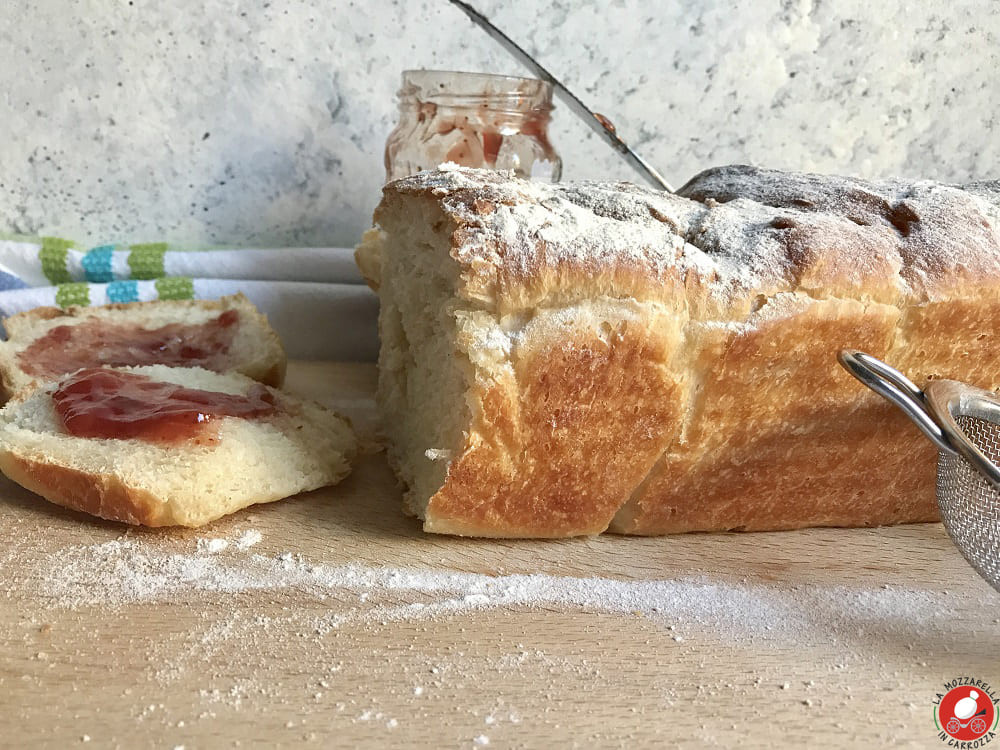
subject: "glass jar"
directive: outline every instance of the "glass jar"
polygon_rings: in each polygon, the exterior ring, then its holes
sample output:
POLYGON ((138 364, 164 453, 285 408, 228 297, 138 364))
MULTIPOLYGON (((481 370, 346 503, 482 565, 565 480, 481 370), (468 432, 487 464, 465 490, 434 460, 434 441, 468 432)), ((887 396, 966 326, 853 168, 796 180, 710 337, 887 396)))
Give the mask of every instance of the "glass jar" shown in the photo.
POLYGON ((517 176, 556 181, 561 177, 561 161, 548 139, 547 129, 553 107, 551 84, 540 80, 476 73, 412 70, 403 73, 399 99, 399 122, 387 139, 385 157, 387 181, 431 169, 444 162, 453 162, 463 166, 513 170, 517 176))

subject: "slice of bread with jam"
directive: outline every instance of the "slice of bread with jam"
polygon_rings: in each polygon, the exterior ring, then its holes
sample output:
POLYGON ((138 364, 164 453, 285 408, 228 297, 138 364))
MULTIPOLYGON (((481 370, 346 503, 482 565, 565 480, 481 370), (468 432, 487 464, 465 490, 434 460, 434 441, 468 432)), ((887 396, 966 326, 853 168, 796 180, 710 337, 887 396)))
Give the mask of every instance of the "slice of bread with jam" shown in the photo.
POLYGON ((349 421, 320 405, 304 401, 235 373, 221 374, 201 368, 179 368, 155 365, 131 368, 89 368, 17 393, 0 412, 0 468, 9 478, 53 503, 112 520, 149 526, 199 526, 252 504, 269 502, 340 481, 348 474, 358 446, 349 421))
POLYGON ((23 388, 52 380, 85 367, 118 367, 160 364, 178 367, 200 367, 217 372, 238 372, 268 385, 281 386, 285 374, 286 358, 279 338, 266 319, 243 294, 237 294, 214 300, 163 300, 91 307, 42 307, 8 317, 3 321, 8 339, 0 344, 0 396, 5 400, 23 388))

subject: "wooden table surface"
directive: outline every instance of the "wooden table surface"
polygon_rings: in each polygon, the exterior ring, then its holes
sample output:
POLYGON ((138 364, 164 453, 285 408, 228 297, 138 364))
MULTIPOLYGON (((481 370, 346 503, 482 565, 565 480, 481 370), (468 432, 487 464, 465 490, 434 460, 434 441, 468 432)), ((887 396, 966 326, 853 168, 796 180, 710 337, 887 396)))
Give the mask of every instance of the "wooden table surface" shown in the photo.
MULTIPOLYGON (((998 598, 966 565, 938 524, 867 530, 821 529, 787 533, 695 535, 650 539, 609 536, 565 541, 484 541, 424 535, 416 521, 401 515, 399 493, 380 453, 370 453, 341 486, 251 509, 199 530, 144 530, 106 523, 49 505, 6 480, 0 480, 0 670, 1 746, 206 748, 295 746, 550 747, 940 747, 931 704, 947 680, 967 675, 1000 685, 998 598), (527 584, 530 601, 475 594, 483 573, 508 593, 527 584), (539 592, 539 580, 512 577, 526 572, 555 576, 554 592, 539 592), (448 571, 456 573, 456 592, 442 592, 440 582, 448 571), (361 583, 344 583, 346 564, 359 571, 361 583), (400 568, 418 571, 410 578, 391 575, 400 568)), ((363 365, 294 363, 288 388, 349 412, 362 434, 371 434, 373 367, 363 365)))

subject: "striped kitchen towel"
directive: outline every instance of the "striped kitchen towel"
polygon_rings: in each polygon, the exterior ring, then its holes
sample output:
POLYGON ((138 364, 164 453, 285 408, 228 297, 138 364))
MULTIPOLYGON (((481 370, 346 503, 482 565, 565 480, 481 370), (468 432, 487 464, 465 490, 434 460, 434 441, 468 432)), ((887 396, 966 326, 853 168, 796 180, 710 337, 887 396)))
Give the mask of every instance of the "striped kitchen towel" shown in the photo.
POLYGON ((345 248, 219 249, 209 250, 185 250, 171 247, 166 243, 150 243, 126 245, 102 245, 86 250, 77 249, 72 241, 48 237, 37 240, 0 240, 0 289, 20 281, 22 286, 39 286, 75 282, 105 283, 120 280, 147 280, 170 276, 236 279, 267 279, 279 281, 304 281, 338 283, 364 283, 353 260, 353 250, 345 248))
POLYGON ((162 243, 124 246, 101 245, 82 252, 71 242, 51 237, 38 240, 0 240, 0 317, 43 306, 95 305, 161 299, 209 299, 241 291, 266 315, 280 335, 290 358, 368 361, 377 357, 377 299, 363 283, 353 261, 353 250, 341 248, 312 248, 184 251, 173 249, 162 243))

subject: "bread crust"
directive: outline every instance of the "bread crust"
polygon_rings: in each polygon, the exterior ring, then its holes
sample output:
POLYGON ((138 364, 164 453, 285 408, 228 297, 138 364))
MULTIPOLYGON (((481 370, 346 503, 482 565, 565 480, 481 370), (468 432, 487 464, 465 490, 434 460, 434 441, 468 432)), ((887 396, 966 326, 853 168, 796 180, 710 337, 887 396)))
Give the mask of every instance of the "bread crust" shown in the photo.
POLYGON ((128 313, 160 308, 167 304, 174 306, 178 309, 199 309, 211 311, 223 311, 234 307, 253 306, 242 292, 212 300, 193 299, 185 300, 153 300, 124 303, 111 303, 99 306, 86 306, 74 305, 63 308, 48 306, 41 306, 3 318, 3 325, 9 337, 17 337, 22 331, 24 326, 34 320, 52 320, 60 318, 70 318, 75 319, 84 317, 99 316, 111 312, 124 312, 128 313))
POLYGON ((172 516, 170 504, 158 501, 151 493, 128 486, 117 477, 111 474, 101 475, 19 456, 8 450, 1 450, 0 455, 0 471, 16 483, 58 505, 108 520, 153 527, 186 524, 172 516))
MULTIPOLYGON (((841 371, 834 358, 839 347, 862 348, 899 366, 919 384, 932 377, 956 378, 990 390, 1000 387, 1000 351, 994 344, 1000 312, 1000 182, 962 187, 895 180, 876 182, 737 167, 705 171, 672 196, 622 184, 545 185, 517 180, 503 173, 462 169, 426 172, 388 185, 375 215, 377 230, 358 251, 374 289, 385 290, 394 264, 381 237, 404 237, 407 206, 436 207, 455 277, 451 306, 491 318, 486 328, 509 341, 503 361, 486 369, 457 335, 455 357, 473 363, 466 399, 472 406, 465 444, 454 453, 442 487, 430 499, 410 498, 429 531, 485 536, 557 537, 611 531, 630 534, 875 525, 936 520, 933 447, 900 415, 841 371), (608 321, 636 306, 658 309, 657 322, 625 325, 620 340, 606 341, 581 311, 601 303, 608 321), (553 442, 551 418, 590 409, 571 436, 553 442), (530 324, 556 310, 566 313, 563 329, 532 334, 530 324), (644 414, 656 435, 645 443, 626 414, 644 414)), ((433 252, 422 245, 407 252, 433 252)))
POLYGON ((680 422, 680 385, 661 364, 677 344, 679 332, 656 308, 631 308, 626 315, 613 308, 581 310, 578 328, 568 333, 542 319, 521 343, 514 368, 508 376, 476 389, 473 398, 482 406, 472 426, 469 449, 449 466, 445 486, 429 500, 424 521, 427 531, 486 537, 562 537, 601 533, 672 438, 680 422))
POLYGON ((611 524, 614 532, 649 535, 705 530, 766 530, 821 526, 871 526, 938 519, 934 487, 935 451, 929 442, 920 440, 906 418, 878 396, 858 389, 858 383, 830 360, 838 349, 853 345, 890 360, 900 313, 895 307, 844 300, 801 300, 797 310, 738 332, 722 331, 713 341, 702 333, 697 370, 706 374, 688 421, 684 444, 672 446, 611 524))

